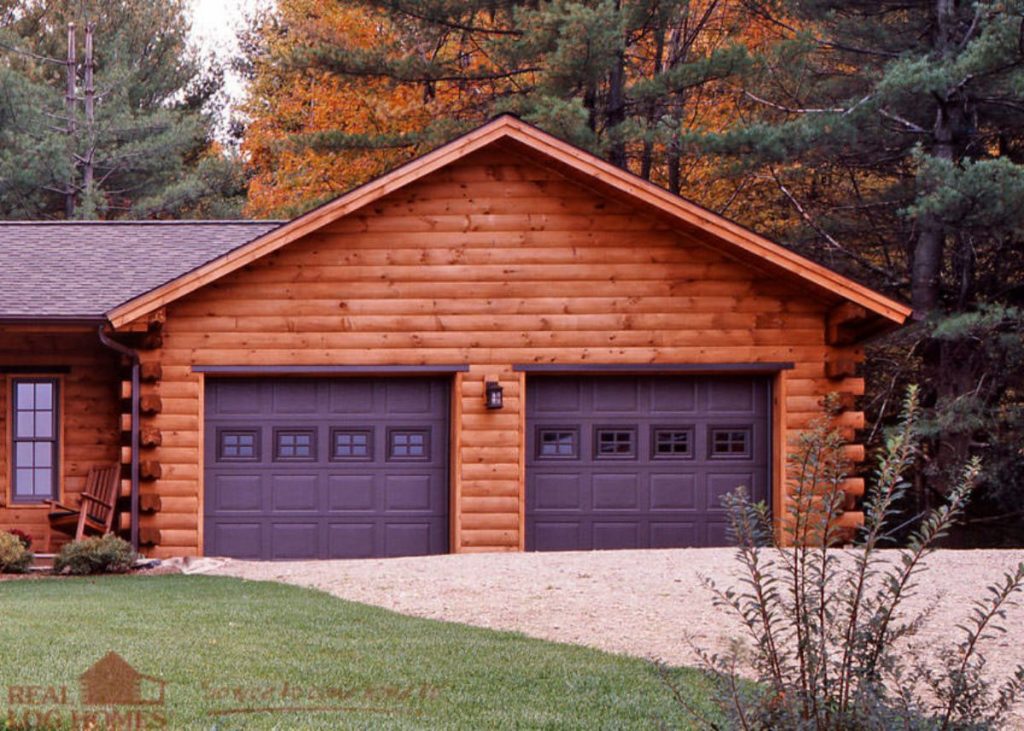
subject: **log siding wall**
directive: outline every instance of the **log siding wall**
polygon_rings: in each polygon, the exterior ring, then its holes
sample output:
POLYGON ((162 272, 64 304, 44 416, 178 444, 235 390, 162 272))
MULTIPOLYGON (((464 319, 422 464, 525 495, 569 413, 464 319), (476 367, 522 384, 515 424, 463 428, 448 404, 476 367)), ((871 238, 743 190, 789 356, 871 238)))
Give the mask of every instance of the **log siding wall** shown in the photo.
MULTIPOLYGON (((160 532, 155 556, 202 552, 202 377, 192 365, 387 365, 470 364, 470 371, 452 376, 452 549, 457 551, 522 550, 524 543, 524 397, 529 375, 512 370, 519 363, 651 363, 795 362, 795 368, 776 380, 775 457, 784 452, 787 438, 821 412, 820 397, 833 390, 854 394, 863 388, 861 379, 827 380, 826 361, 861 361, 861 349, 828 347, 825 338, 825 314, 838 302, 809 297, 799 287, 765 275, 617 201, 605 198, 553 171, 499 149, 486 148, 168 305, 161 348, 142 352, 143 361, 162 364, 162 379, 144 386, 143 394, 160 395, 162 410, 142 423, 160 429, 163 444, 149 451, 160 466, 160 477, 142 488, 161 495, 161 512, 142 518, 141 528, 160 532), (506 393, 504 409, 488 412, 483 405, 484 380, 497 375, 506 393)), ((850 439, 863 419, 855 413, 844 422, 850 439)))

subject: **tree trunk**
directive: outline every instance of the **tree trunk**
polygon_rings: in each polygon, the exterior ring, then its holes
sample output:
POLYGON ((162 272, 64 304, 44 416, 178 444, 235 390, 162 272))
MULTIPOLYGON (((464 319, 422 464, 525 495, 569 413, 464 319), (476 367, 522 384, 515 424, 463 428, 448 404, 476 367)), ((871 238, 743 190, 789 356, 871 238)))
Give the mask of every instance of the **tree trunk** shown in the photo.
POLYGON ((680 132, 678 129, 674 129, 666 151, 666 163, 668 170, 668 189, 674 194, 678 195, 681 191, 681 151, 680 132))
POLYGON ((616 55, 615 64, 609 75, 609 85, 608 106, 606 114, 607 130, 610 138, 609 153, 609 161, 618 167, 627 169, 626 141, 623 135, 622 125, 626 119, 624 86, 625 82, 624 54, 620 53, 616 55))
MULTIPOLYGON (((640 175, 644 180, 650 180, 653 164, 654 135, 657 126, 659 105, 657 99, 652 99, 647 106, 647 124, 646 135, 643 145, 640 175)), ((652 78, 656 78, 662 73, 666 30, 665 25, 661 22, 656 29, 656 41, 652 78)))
MULTIPOLYGON (((606 112, 606 128, 610 138, 609 151, 609 161, 618 167, 627 169, 626 141, 622 133, 622 125, 626 119, 625 96, 625 49, 623 48, 615 55, 614 64, 609 73, 609 83, 608 102, 606 112)), ((616 1, 615 6, 616 13, 622 12, 620 2, 616 1)))
POLYGON ((927 318, 938 307, 942 264, 945 239, 945 232, 942 223, 933 215, 929 214, 919 218, 919 232, 913 255, 911 290, 911 302, 915 317, 922 319, 927 318))
MULTIPOLYGON (((947 230, 938 215, 929 213, 918 217, 918 237, 914 249, 911 274, 911 301, 915 317, 919 319, 925 319, 936 310, 940 302, 941 280, 947 230)), ((955 140, 962 115, 962 107, 955 98, 946 98, 939 102, 933 130, 933 141, 929 153, 938 160, 951 163, 957 159, 955 140)), ((955 51, 955 0, 935 0, 935 33, 933 41, 936 53, 943 58, 955 51)), ((927 195, 933 191, 929 184, 919 187, 919 194, 927 195)))
POLYGON ((74 218, 76 202, 75 177, 75 171, 77 166, 76 153, 76 78, 77 72, 75 23, 68 23, 66 77, 65 109, 67 117, 67 148, 69 171, 64 197, 66 219, 70 220, 74 218))
POLYGON ((597 128, 597 91, 592 83, 586 89, 583 96, 583 104, 588 113, 588 127, 593 133, 597 128))

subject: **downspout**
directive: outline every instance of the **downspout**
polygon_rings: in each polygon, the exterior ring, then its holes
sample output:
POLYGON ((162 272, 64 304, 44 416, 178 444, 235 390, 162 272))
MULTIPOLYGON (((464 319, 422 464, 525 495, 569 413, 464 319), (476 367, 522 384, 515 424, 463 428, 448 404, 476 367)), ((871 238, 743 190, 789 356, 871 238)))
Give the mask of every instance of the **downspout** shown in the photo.
POLYGON ((131 383, 131 450, 130 481, 131 544, 134 550, 139 551, 139 501, 140 465, 139 460, 140 438, 140 363, 138 352, 112 339, 106 331, 106 324, 101 324, 98 329, 99 340, 105 346, 129 358, 132 364, 131 383))

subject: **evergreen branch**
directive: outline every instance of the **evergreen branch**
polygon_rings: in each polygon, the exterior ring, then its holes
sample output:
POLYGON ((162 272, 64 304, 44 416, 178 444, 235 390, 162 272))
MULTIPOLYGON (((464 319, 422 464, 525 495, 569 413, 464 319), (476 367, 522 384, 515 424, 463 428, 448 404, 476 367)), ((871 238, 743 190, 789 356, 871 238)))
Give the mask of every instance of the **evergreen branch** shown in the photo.
POLYGON ((892 278, 893 272, 870 261, 860 255, 855 253, 843 245, 817 223, 808 211, 782 181, 774 167, 769 165, 768 169, 778 188, 790 202, 803 220, 836 251, 851 259, 867 269, 883 277, 890 282, 895 282, 892 278))
POLYGON ((447 29, 466 33, 521 37, 524 32, 514 29, 492 28, 462 23, 451 19, 428 15, 422 12, 418 12, 399 0, 377 0, 371 4, 385 10, 390 10, 397 14, 447 29))
POLYGON ((929 131, 918 125, 904 118, 881 107, 879 107, 878 112, 881 116, 904 125, 907 131, 919 134, 928 134, 929 131))
MULTIPOLYGON (((835 50, 864 55, 878 56, 885 58, 900 58, 899 53, 873 49, 868 49, 813 37, 813 41, 818 47, 824 50, 835 50)), ((742 4, 757 17, 761 18, 771 24, 790 32, 795 36, 806 32, 806 29, 800 29, 775 17, 770 11, 764 8, 762 3, 757 0, 747 0, 742 4)))
POLYGON ((46 63, 50 63, 58 65, 67 66, 69 62, 62 60, 52 58, 19 48, 15 46, 0 41, 0 49, 46 63))
POLYGON ((866 95, 849 107, 825 108, 795 108, 786 106, 760 97, 744 89, 743 94, 752 100, 761 104, 792 114, 836 114, 845 116, 850 114, 865 103, 871 99, 873 95, 866 95))
POLYGON ((289 62, 301 68, 316 67, 344 76, 374 78, 384 78, 403 83, 461 82, 466 83, 507 80, 544 70, 539 66, 528 66, 509 70, 489 71, 462 71, 454 72, 445 65, 415 57, 407 57, 397 60, 388 58, 384 52, 379 50, 368 51, 336 48, 331 46, 304 47, 295 52, 289 62))

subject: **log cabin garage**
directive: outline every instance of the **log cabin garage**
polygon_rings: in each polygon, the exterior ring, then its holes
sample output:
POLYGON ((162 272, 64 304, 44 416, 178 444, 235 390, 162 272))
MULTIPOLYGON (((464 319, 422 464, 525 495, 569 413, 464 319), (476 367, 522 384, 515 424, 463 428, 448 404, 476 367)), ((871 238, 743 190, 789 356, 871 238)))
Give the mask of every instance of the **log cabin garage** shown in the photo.
MULTIPOLYGON (((576 550, 721 545, 726 542, 721 496, 741 485, 785 515, 788 443, 822 411, 822 397, 836 391, 845 410, 835 417, 853 461, 864 459, 856 434, 865 422, 855 403, 864 383, 856 374, 866 340, 900 326, 909 308, 515 119, 505 115, 296 219, 286 222, 0 223, 0 399, 3 403, 0 528, 21 528, 54 544, 66 539, 50 530, 48 498, 75 506, 92 471, 118 463, 123 478, 115 526, 151 556, 222 555, 266 560, 394 556, 473 551, 576 550)), ((857 525, 863 480, 847 479, 847 523, 857 525)))

